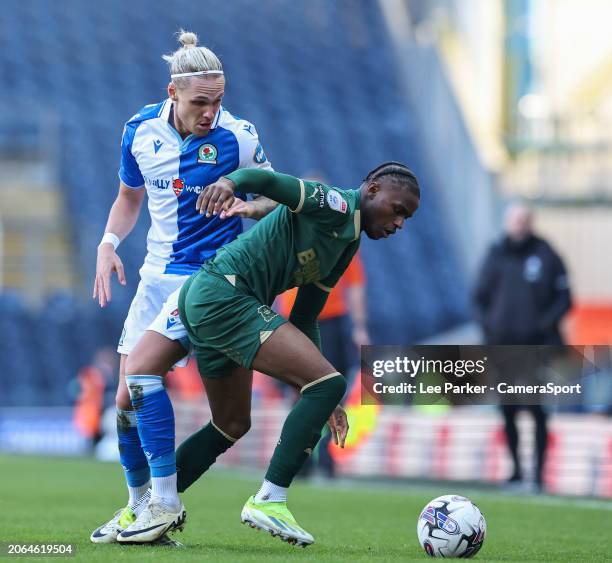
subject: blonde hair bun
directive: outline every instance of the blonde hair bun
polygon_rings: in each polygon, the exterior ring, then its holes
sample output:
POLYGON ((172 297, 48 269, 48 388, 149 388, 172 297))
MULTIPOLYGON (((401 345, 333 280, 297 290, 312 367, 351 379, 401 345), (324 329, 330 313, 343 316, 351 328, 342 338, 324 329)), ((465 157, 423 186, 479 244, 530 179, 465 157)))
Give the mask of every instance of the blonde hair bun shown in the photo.
MULTIPOLYGON (((168 64, 171 75, 200 72, 205 71, 223 71, 222 64, 214 52, 204 46, 198 46, 198 36, 192 32, 180 29, 176 35, 181 47, 171 54, 162 56, 168 64)), ((172 81, 179 88, 185 87, 189 78, 179 77, 172 81)))
POLYGON ((186 31, 182 29, 178 33, 178 41, 184 49, 185 48, 196 47, 198 44, 198 37, 195 33, 186 31))

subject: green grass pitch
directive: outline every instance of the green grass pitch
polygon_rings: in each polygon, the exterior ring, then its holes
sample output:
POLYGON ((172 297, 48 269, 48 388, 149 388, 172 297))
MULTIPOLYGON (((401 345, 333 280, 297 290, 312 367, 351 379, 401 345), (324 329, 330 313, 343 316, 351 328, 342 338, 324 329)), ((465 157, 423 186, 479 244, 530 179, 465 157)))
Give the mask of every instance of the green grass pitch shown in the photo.
POLYGON ((126 495, 119 466, 86 459, 60 459, 0 456, 0 542, 21 543, 76 543, 76 560, 92 561, 140 561, 145 560, 238 562, 243 561, 423 561, 428 559, 417 543, 415 528, 418 514, 427 501, 436 496, 449 493, 465 494, 478 504, 487 519, 488 533, 483 549, 474 559, 485 561, 612 561, 612 503, 603 501, 578 501, 548 497, 516 497, 475 490, 466 490, 459 485, 421 488, 402 484, 381 486, 343 483, 319 486, 296 483, 290 491, 290 505, 299 522, 314 535, 316 544, 306 549, 297 548, 240 524, 239 517, 243 503, 257 487, 261 476, 259 471, 250 478, 218 469, 206 476, 183 496, 188 513, 187 528, 177 538, 186 545, 185 549, 90 544, 89 533, 125 502, 126 495))

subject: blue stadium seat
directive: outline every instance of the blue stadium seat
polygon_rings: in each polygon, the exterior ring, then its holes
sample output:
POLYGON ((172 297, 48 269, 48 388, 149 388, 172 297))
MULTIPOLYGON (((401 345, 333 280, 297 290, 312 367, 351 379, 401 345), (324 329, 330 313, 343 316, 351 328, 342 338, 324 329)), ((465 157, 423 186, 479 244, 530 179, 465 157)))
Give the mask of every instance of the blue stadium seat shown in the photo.
MULTIPOLYGON (((39 0, 35 3, 7 0, 3 5, 0 47, 0 74, 11 87, 0 90, 0 108, 12 108, 17 103, 55 113, 60 119, 63 136, 61 175, 73 228, 75 249, 87 294, 95 269, 95 249, 117 190, 118 145, 124 122, 144 104, 163 99, 169 74, 160 56, 177 48, 172 35, 180 26, 199 31, 202 41, 220 54, 228 74, 227 107, 255 123, 274 167, 297 175, 316 170, 337 185, 358 187, 366 171, 386 159, 406 161, 420 176, 424 195, 422 208, 400 236, 380 246, 364 240, 363 251, 367 270, 371 330, 377 342, 410 343, 467 318, 466 282, 459 273, 456 251, 435 193, 444 189, 432 172, 435 165, 419 152, 420 132, 410 114, 396 74, 392 50, 377 3, 368 0, 308 1, 276 0, 217 2, 211 10, 192 0, 177 0, 170 11, 162 2, 109 0, 97 4, 78 0, 39 0)), ((55 403, 64 400, 62 387, 93 351, 97 340, 115 345, 131 293, 121 289, 111 307, 102 312, 76 299, 68 305, 74 309, 68 321, 61 316, 68 303, 55 296, 38 319, 22 323, 6 320, 13 310, 27 320, 28 312, 0 294, 0 326, 13 335, 0 345, 0 365, 11 372, 11 401, 36 400, 27 386, 33 381, 52 391, 55 403), (40 372, 26 345, 33 338, 45 354, 40 372), (37 336, 22 329, 29 326, 37 336), (102 333, 95 326, 108 326, 102 333)), ((120 250, 131 287, 135 288, 148 222, 144 218, 120 250)), ((0 150, 16 141, 15 131, 1 127, 0 150)), ((34 142, 22 134, 24 147, 34 142)))

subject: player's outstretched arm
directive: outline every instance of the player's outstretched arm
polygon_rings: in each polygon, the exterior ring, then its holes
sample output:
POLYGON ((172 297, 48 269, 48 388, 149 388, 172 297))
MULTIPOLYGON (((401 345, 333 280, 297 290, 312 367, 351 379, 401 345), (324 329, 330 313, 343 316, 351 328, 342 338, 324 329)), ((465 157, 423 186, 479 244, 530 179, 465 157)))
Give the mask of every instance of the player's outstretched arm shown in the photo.
POLYGON ((250 201, 244 201, 238 198, 235 199, 231 207, 226 211, 222 211, 219 218, 223 219, 235 216, 257 220, 260 220, 277 207, 278 203, 264 196, 259 196, 250 201))
POLYGON ((293 211, 299 210, 304 200, 304 185, 302 181, 292 176, 260 169, 241 169, 221 178, 216 182, 210 185, 199 195, 196 206, 199 212, 209 217, 228 210, 232 206, 234 190, 246 193, 256 193, 282 204, 286 205, 293 211))
POLYGON ((256 193, 271 199, 281 204, 287 205, 291 210, 296 210, 304 199, 304 189, 303 182, 299 179, 287 174, 266 170, 256 169, 240 169, 226 176, 226 178, 232 181, 236 186, 237 191, 248 193, 256 193))
MULTIPOLYGON (((104 233, 112 233, 122 240, 131 232, 138 218, 145 194, 145 189, 132 189, 121 183, 118 195, 111 209, 104 233)), ((113 272, 117 273, 118 280, 122 285, 126 284, 125 274, 122 262, 116 252, 114 244, 108 242, 103 242, 98 247, 96 269, 96 275, 94 283, 93 298, 98 300, 102 308, 112 299, 111 286, 111 279, 113 272)))

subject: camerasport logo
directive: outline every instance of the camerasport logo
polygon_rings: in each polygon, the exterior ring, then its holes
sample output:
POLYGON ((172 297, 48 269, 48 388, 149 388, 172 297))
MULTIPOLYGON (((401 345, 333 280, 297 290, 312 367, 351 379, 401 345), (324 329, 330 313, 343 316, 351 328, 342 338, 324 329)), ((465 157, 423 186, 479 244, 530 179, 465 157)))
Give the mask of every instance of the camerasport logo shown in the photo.
POLYGON ((185 186, 184 182, 181 178, 177 178, 173 180, 172 184, 173 190, 176 196, 178 197, 181 193, 183 190, 185 186))

